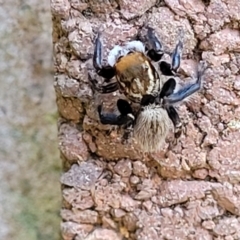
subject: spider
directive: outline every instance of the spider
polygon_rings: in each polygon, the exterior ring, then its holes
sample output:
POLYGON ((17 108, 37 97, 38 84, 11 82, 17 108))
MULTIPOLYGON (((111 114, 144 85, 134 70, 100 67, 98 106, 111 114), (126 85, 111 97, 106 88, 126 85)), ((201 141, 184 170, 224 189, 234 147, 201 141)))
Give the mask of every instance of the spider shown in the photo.
POLYGON ((102 94, 111 93, 118 90, 125 95, 127 100, 121 99, 117 100, 117 107, 120 114, 106 113, 102 113, 102 105, 98 105, 98 112, 101 123, 122 126, 126 129, 132 128, 133 136, 137 141, 143 152, 155 152, 161 149, 163 143, 173 124, 175 131, 175 139, 180 137, 182 130, 182 124, 179 116, 175 108, 175 105, 185 100, 191 95, 201 89, 203 76, 206 69, 206 63, 202 61, 199 63, 195 82, 188 83, 178 89, 175 77, 180 66, 182 52, 183 46, 182 37, 180 37, 172 54, 170 54, 171 58, 171 64, 161 59, 165 53, 162 45, 152 28, 148 27, 146 37, 147 41, 146 46, 140 41, 131 41, 122 46, 116 45, 110 52, 108 58, 108 64, 104 66, 102 63, 102 51, 101 34, 98 33, 95 44, 93 59, 93 65, 98 75, 105 79, 106 84, 99 85, 96 80, 89 75, 89 79, 94 89, 102 94), (134 112, 132 108, 132 103, 137 103, 139 106, 138 112, 134 112), (165 82, 160 76, 159 71, 164 75, 169 77, 165 82), (154 67, 153 62, 158 64, 158 70, 154 67), (110 80, 115 76, 117 81, 111 82, 110 80))

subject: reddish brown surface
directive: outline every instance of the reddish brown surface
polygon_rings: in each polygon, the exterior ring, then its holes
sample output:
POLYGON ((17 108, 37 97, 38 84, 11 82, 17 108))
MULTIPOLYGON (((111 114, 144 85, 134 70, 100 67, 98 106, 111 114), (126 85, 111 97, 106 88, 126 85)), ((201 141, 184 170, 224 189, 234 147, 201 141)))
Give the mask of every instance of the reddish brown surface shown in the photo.
POLYGON ((201 240, 240 239, 240 106, 240 57, 239 53, 240 47, 239 20, 240 5, 238 1, 213 0, 208 4, 198 0, 185 1, 167 0, 163 3, 155 5, 157 1, 118 1, 119 5, 114 1, 96 1, 94 5, 85 1, 61 1, 51 0, 54 23, 53 35, 56 75, 55 86, 59 111, 62 118, 60 122, 60 150, 66 159, 72 166, 62 177, 64 203, 62 211, 62 235, 65 240, 76 239, 135 239, 139 240, 164 239, 197 239, 201 240), (171 50, 175 46, 179 27, 183 28, 185 33, 183 59, 180 72, 185 75, 181 82, 187 81, 194 74, 198 59, 205 59, 210 67, 206 73, 203 88, 190 102, 182 105, 178 109, 186 128, 177 146, 167 151, 167 143, 161 152, 147 155, 142 155, 133 141, 126 145, 121 144, 121 133, 115 127, 99 125, 96 108, 101 101, 105 102, 104 109, 113 112, 119 93, 102 95, 93 92, 88 84, 88 72, 94 73, 90 57, 93 49, 94 32, 100 29, 104 32, 105 55, 114 45, 135 38, 140 27, 146 23, 154 28, 167 50, 171 50))

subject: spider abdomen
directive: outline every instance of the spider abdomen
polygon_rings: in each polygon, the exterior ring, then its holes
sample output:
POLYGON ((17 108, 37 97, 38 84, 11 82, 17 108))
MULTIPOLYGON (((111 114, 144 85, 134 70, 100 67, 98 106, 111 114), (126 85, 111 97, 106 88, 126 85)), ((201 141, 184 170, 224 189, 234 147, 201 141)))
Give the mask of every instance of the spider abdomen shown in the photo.
POLYGON ((136 124, 134 127, 134 137, 144 152, 155 152, 161 149, 161 147, 165 141, 165 139, 171 128, 171 122, 168 115, 167 111, 163 108, 157 105, 153 104, 150 105, 145 107, 142 110, 139 114, 136 120, 136 124))

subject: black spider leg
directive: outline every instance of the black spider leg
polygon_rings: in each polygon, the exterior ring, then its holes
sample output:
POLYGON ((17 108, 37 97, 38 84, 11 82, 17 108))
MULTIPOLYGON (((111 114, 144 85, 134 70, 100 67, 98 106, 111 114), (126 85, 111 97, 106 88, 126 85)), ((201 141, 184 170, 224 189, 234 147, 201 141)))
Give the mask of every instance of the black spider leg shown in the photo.
MULTIPOLYGON (((93 59, 93 65, 96 70, 97 74, 105 79, 105 82, 109 82, 111 78, 113 78, 115 75, 115 68, 109 65, 105 66, 102 65, 102 48, 103 50, 101 39, 101 35, 99 32, 95 42, 94 52, 93 59)), ((89 79, 94 89, 101 93, 110 93, 115 91, 118 89, 118 85, 117 82, 115 82, 100 86, 97 85, 96 80, 91 77, 89 73, 88 75, 89 79)))
POLYGON ((102 113, 102 107, 100 104, 98 107, 98 111, 100 120, 102 124, 119 125, 117 126, 123 125, 128 126, 134 123, 135 117, 134 117, 132 108, 129 103, 126 100, 120 99, 117 101, 117 106, 120 113, 120 115, 117 115, 113 113, 102 113))
POLYGON ((197 76, 197 80, 196 83, 186 85, 177 92, 175 94, 173 90, 171 94, 165 96, 163 100, 163 105, 166 110, 167 110, 168 114, 174 125, 175 129, 175 139, 179 138, 181 136, 182 130, 183 129, 181 121, 177 112, 173 106, 176 103, 183 100, 193 94, 197 91, 200 90, 203 76, 207 68, 207 66, 205 62, 200 62, 198 66, 197 76))
POLYGON ((88 77, 92 85, 94 90, 98 91, 99 93, 104 94, 111 93, 118 90, 118 84, 117 82, 113 82, 108 84, 99 86, 99 85, 96 84, 96 80, 92 79, 91 75, 89 74, 88 73, 88 77))
POLYGON ((197 76, 197 80, 195 83, 189 84, 186 85, 176 92, 174 94, 174 92, 168 96, 166 96, 163 100, 163 104, 165 107, 170 106, 183 100, 193 94, 199 90, 200 90, 202 84, 202 80, 205 70, 206 72, 207 67, 205 63, 206 62, 200 62, 198 66, 197 76))
POLYGON ((93 59, 93 65, 96 70, 98 75, 103 77, 104 78, 108 80, 114 77, 115 75, 115 69, 111 66, 110 65, 104 66, 102 64, 102 48, 103 50, 101 39, 101 35, 99 32, 95 42, 95 45, 93 59))
POLYGON ((164 53, 163 51, 163 47, 161 43, 156 36, 153 29, 149 27, 147 29, 147 41, 150 48, 147 53, 148 57, 153 61, 158 62, 162 57, 164 53))
MULTIPOLYGON (((174 133, 175 139, 179 138, 182 132, 182 124, 179 116, 176 110, 173 106, 165 106, 166 112, 167 110, 168 115, 172 122, 174 126, 174 133)), ((160 99, 164 99, 164 98, 169 96, 173 93, 176 86, 176 82, 174 78, 170 78, 169 80, 165 82, 161 90, 160 95, 160 99)))
POLYGON ((117 102, 117 106, 120 113, 121 114, 117 116, 117 115, 112 113, 108 113, 102 114, 102 105, 98 106, 98 111, 100 120, 102 124, 108 124, 121 126, 125 129, 124 132, 122 140, 122 143, 126 143, 130 136, 132 132, 134 121, 135 123, 135 117, 134 117, 132 109, 130 105, 126 100, 120 99, 117 102))
POLYGON ((174 126, 174 133, 175 139, 177 139, 181 136, 182 132, 182 123, 178 114, 176 110, 173 106, 170 106, 166 108, 168 115, 172 122, 174 126))
POLYGON ((161 90, 160 95, 160 99, 164 99, 163 98, 168 96, 172 94, 174 92, 176 85, 176 80, 173 78, 171 78, 167 80, 164 84, 161 90))
POLYGON ((171 64, 168 63, 164 61, 162 61, 159 63, 159 67, 162 73, 167 76, 172 76, 176 75, 177 72, 180 66, 182 52, 183 46, 182 37, 183 39, 183 31, 180 31, 179 36, 179 40, 172 54, 171 55, 171 64))

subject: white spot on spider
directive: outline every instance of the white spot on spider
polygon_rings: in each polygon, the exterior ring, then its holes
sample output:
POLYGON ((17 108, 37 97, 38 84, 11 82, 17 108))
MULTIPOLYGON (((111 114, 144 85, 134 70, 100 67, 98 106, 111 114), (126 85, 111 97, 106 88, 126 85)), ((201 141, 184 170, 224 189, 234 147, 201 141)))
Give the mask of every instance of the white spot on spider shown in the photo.
POLYGON ((135 118, 133 114, 130 113, 126 115, 131 118, 133 120, 135 120, 135 118))
POLYGON ((124 47, 126 49, 130 51, 142 52, 143 53, 145 52, 145 48, 143 43, 139 41, 132 41, 127 43, 126 43, 124 47))
POLYGON ((123 51, 124 51, 123 47, 122 47, 118 45, 116 45, 110 52, 108 58, 108 62, 110 66, 114 66, 119 57, 123 56, 123 51))
POLYGON ((132 81, 136 84, 134 86, 134 83, 132 87, 136 89, 133 90, 140 92, 143 92, 144 90, 144 89, 141 83, 139 78, 136 78, 132 81))
POLYGON ((130 52, 145 52, 145 48, 142 42, 138 41, 132 41, 127 43, 123 46, 116 45, 110 52, 108 58, 108 62, 110 66, 114 66, 117 61, 120 57, 125 56, 130 52))
POLYGON ((153 72, 149 65, 149 64, 146 60, 145 63, 147 65, 148 73, 149 81, 149 85, 147 90, 146 93, 149 94, 153 93, 154 90, 158 91, 158 81, 156 80, 155 79, 154 73, 153 72))
POLYGON ((146 62, 142 64, 143 69, 145 70, 149 69, 149 66, 146 62))

